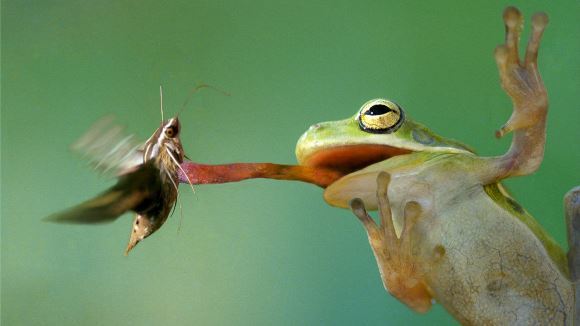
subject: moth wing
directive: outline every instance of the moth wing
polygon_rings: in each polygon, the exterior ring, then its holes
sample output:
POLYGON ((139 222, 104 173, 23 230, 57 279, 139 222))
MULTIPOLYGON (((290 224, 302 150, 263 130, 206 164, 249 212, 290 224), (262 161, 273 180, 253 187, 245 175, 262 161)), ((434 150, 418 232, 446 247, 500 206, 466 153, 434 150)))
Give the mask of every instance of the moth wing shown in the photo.
POLYGON ((46 218, 47 221, 62 223, 85 224, 91 224, 112 222, 127 211, 134 210, 147 205, 148 202, 158 200, 161 187, 161 182, 158 169, 151 162, 140 166, 133 171, 120 177, 116 185, 101 194, 78 205, 59 213, 54 214, 46 218))
POLYGON ((74 152, 78 153, 84 158, 98 171, 103 174, 117 176, 125 174, 132 171, 143 163, 143 142, 139 141, 134 135, 126 133, 123 126, 116 123, 113 116, 106 116, 94 123, 71 147, 74 152))

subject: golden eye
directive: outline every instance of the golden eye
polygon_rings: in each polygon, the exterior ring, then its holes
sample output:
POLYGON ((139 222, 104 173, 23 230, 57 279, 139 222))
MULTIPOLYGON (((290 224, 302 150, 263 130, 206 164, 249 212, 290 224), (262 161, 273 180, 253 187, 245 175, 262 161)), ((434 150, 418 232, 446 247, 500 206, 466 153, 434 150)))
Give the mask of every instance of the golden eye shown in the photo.
POLYGON ((168 127, 165 131, 165 135, 170 138, 173 138, 175 136, 175 132, 174 127, 168 127))
POLYGON ((377 100, 372 100, 364 104, 361 109, 357 118, 358 119, 360 128, 364 131, 372 133, 390 133, 396 131, 401 125, 404 120, 404 114, 402 109, 395 103, 381 99, 375 99, 377 100))

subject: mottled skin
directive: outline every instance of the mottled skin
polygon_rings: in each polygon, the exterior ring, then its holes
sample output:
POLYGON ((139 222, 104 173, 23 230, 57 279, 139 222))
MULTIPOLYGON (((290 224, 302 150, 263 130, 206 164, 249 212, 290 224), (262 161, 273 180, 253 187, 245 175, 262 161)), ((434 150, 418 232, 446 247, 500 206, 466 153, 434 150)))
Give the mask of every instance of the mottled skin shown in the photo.
POLYGON ((525 210, 505 193, 498 181, 509 177, 530 174, 538 168, 543 157, 545 137, 545 122, 548 105, 546 92, 537 68, 537 53, 542 33, 547 23, 547 15, 540 13, 532 18, 532 34, 523 60, 519 60, 517 48, 523 19, 518 10, 510 7, 504 13, 506 28, 506 43, 497 48, 495 54, 502 86, 513 102, 513 113, 508 122, 497 132, 497 137, 514 132, 512 144, 507 154, 496 157, 478 157, 456 142, 446 140, 415 123, 407 121, 395 132, 387 135, 367 134, 357 128, 357 116, 341 121, 318 124, 310 128, 300 139, 296 153, 301 164, 354 171, 328 186, 324 194, 325 200, 336 207, 351 207, 366 229, 386 290, 417 312, 426 312, 435 299, 463 324, 572 324, 574 289, 569 277, 566 255, 525 210), (370 145, 373 153, 380 153, 381 145, 386 159, 356 171, 357 163, 367 164, 364 152, 350 149, 370 145), (365 206, 369 209, 379 208, 381 221, 378 225, 366 213, 365 206))
MULTIPOLYGON (((564 199, 565 212, 568 235, 569 252, 568 253, 568 265, 570 269, 570 279, 575 285, 575 298, 580 298, 580 287, 577 285, 580 278, 580 186, 577 186, 567 193, 564 199)), ((575 306, 574 325, 580 325, 580 300, 575 300, 575 306)))

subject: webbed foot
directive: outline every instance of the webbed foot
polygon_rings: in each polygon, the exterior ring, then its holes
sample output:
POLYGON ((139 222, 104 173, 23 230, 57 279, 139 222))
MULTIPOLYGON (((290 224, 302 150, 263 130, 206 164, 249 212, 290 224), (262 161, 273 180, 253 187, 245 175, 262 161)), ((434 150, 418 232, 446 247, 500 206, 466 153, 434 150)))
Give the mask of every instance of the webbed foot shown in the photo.
POLYGON ((544 30, 548 23, 548 16, 544 13, 536 13, 532 19, 532 31, 523 60, 519 57, 518 48, 523 22, 523 17, 516 7, 507 7, 504 12, 503 17, 506 30, 505 43, 495 48, 495 59, 498 67, 501 85, 513 102, 513 111, 511 117, 496 133, 496 137, 502 137, 510 132, 514 132, 511 148, 503 156, 492 158, 491 171, 485 172, 482 178, 485 183, 495 182, 508 177, 529 174, 537 170, 543 160, 545 140, 545 125, 548 108, 548 99, 546 90, 539 72, 537 63, 538 51, 544 30))
POLYGON ((404 224, 400 239, 396 234, 391 214, 391 209, 387 195, 387 191, 391 176, 385 172, 381 172, 377 179, 377 197, 379 206, 380 224, 378 226, 368 214, 361 199, 355 198, 350 203, 352 211, 359 219, 365 228, 378 265, 384 286, 391 294, 414 310, 422 313, 430 310, 432 297, 429 293, 427 286, 422 278, 422 273, 413 252, 413 245, 411 232, 418 219, 422 216, 422 209, 419 203, 412 201, 407 203, 404 209, 404 224))
POLYGON ((506 37, 505 44, 498 46, 495 51, 495 57, 499 71, 502 87, 512 99, 514 106, 514 111, 507 123, 496 132, 496 137, 502 137, 507 133, 534 125, 540 120, 545 119, 548 103, 546 90, 537 67, 537 57, 541 38, 549 19, 545 13, 536 13, 532 19, 532 33, 530 37, 523 62, 519 58, 518 48, 523 22, 523 18, 520 12, 515 7, 508 7, 504 12, 503 17, 506 29, 506 37))

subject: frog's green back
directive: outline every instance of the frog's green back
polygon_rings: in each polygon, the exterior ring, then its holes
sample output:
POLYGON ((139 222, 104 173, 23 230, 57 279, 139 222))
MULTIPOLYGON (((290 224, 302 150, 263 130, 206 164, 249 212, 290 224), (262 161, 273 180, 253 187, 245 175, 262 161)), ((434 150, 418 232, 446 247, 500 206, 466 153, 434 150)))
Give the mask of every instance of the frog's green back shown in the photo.
POLYGON ((550 256, 559 268, 561 272, 569 277, 569 273, 566 255, 563 250, 558 244, 528 212, 510 196, 505 187, 498 183, 494 183, 484 186, 485 191, 491 198, 495 202, 500 206, 516 217, 527 226, 542 243, 550 256))

